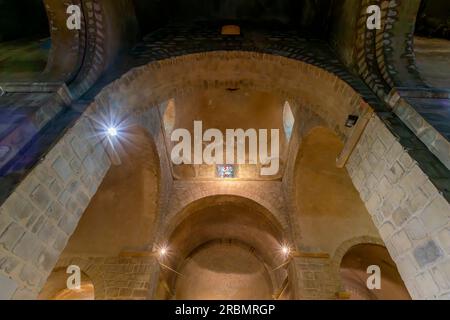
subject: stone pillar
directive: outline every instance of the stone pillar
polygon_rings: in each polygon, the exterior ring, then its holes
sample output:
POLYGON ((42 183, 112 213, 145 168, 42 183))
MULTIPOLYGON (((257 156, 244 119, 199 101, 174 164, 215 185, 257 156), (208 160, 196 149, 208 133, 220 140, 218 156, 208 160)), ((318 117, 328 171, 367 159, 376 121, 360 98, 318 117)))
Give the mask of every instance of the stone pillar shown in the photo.
POLYGON ((389 130, 379 117, 372 118, 348 162, 347 169, 386 245, 413 299, 450 299, 450 207, 448 190, 450 186, 449 171, 435 158, 430 156, 424 145, 408 130, 402 128, 400 123, 391 124, 394 129, 389 130), (409 146, 410 151, 405 150, 402 144, 409 146), (426 169, 429 173, 425 174, 426 169))
POLYGON ((12 299, 27 299, 36 298, 39 292, 56 263, 68 240, 74 231, 82 215, 110 166, 110 161, 99 138, 94 138, 96 132, 87 117, 81 117, 73 127, 65 134, 45 157, 16 188, 0 208, 0 275, 10 279, 16 283, 17 289, 13 295, 12 299), (85 139, 86 135, 93 138, 85 139))
POLYGON ((159 283, 159 281, 161 270, 159 263, 156 257, 152 257, 152 259, 148 261, 149 266, 151 269, 149 272, 150 275, 149 282, 148 299, 152 300, 157 298, 156 297, 157 291, 159 283))
POLYGON ((289 278, 292 294, 292 298, 296 300, 317 300, 334 299, 335 295, 338 290, 338 286, 330 271, 330 260, 328 256, 324 254, 302 254, 293 258, 288 268, 289 278))

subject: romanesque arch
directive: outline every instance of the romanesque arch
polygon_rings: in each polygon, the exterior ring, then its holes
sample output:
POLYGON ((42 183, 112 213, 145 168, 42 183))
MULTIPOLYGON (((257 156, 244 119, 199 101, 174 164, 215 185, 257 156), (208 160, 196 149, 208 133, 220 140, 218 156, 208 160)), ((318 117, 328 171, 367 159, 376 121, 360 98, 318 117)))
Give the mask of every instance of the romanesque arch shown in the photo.
POLYGON ((286 262, 279 248, 287 241, 289 236, 273 213, 258 203, 248 198, 217 194, 196 200, 184 207, 182 211, 168 221, 164 231, 157 244, 167 246, 168 255, 161 259, 161 270, 157 298, 197 299, 207 297, 221 297, 225 299, 273 299, 281 288, 288 275, 282 266, 286 262), (212 280, 218 285, 213 287, 208 285, 212 280))
MULTIPOLYGON (((107 114, 126 119, 147 129, 154 137, 157 151, 163 150, 161 131, 154 109, 160 103, 188 94, 193 90, 222 89, 241 87, 279 93, 299 109, 318 115, 326 126, 332 129, 339 138, 347 143, 348 171, 386 245, 397 264, 420 248, 423 237, 414 244, 405 241, 405 223, 412 223, 414 216, 445 213, 447 203, 431 182, 427 180, 427 189, 423 191, 426 176, 403 148, 401 139, 412 134, 401 126, 395 117, 383 113, 384 109, 377 105, 378 115, 371 114, 371 108, 352 87, 338 77, 320 68, 306 63, 268 54, 236 51, 217 51, 187 55, 155 62, 134 69, 105 88, 77 121, 54 146, 4 203, 2 209, 11 216, 20 210, 24 220, 29 220, 34 216, 56 211, 63 216, 58 224, 57 246, 49 240, 48 235, 43 235, 39 241, 33 233, 25 233, 22 245, 34 247, 31 254, 29 250, 8 253, 13 258, 17 255, 37 271, 39 280, 32 283, 19 278, 20 288, 17 295, 35 296, 40 288, 40 282, 48 276, 71 233, 62 230, 74 230, 82 214, 99 187, 114 160, 105 139, 104 125, 102 115, 107 114), (392 200, 386 195, 386 191, 408 188, 412 193, 397 194, 411 216, 402 215, 401 208, 386 208, 385 204, 392 200), (415 210, 416 204, 407 202, 418 189, 434 197, 422 200, 421 207, 429 207, 428 211, 415 210), (346 127, 347 115, 356 115, 365 120, 359 130, 346 127), (72 196, 71 205, 60 208, 61 196, 70 189, 72 196), (83 164, 75 173, 68 164, 75 159, 83 164), (415 175, 421 176, 421 180, 407 179, 415 175), (21 209, 17 208, 17 198, 21 198, 21 209), (394 220, 390 221, 392 212, 396 213, 394 220), (41 257, 36 265, 35 254, 41 257), (322 88, 318 93, 316 87, 322 88), (378 166, 372 167, 374 161, 378 166)), ((250 184, 244 193, 219 191, 226 194, 243 195, 263 202, 275 212, 282 212, 276 203, 277 194, 267 197, 252 190, 250 184)), ((424 265, 410 274, 404 268, 399 268, 406 281, 415 282, 414 276, 428 269, 430 261, 425 261, 424 265)), ((171 179, 169 162, 164 152, 160 152, 161 174, 171 179)), ((132 294, 143 295, 135 287, 130 294, 127 288, 118 291, 113 288, 111 295, 117 296, 132 294)), ((283 181, 273 183, 284 194, 293 186, 283 181)), ((441 232, 445 221, 440 221, 431 227, 433 232, 441 232)), ((414 291, 415 296, 435 295, 439 290, 431 292, 414 291)), ((170 201, 166 198, 161 205, 161 220, 170 201)), ((285 221, 289 221, 291 208, 284 211, 285 221)), ((162 189, 170 191, 172 186, 168 182, 162 189)), ((307 259, 316 259, 315 254, 307 253, 307 259)), ((426 256, 433 262, 439 257, 426 256)), ((206 196, 211 194, 202 190, 206 196)))

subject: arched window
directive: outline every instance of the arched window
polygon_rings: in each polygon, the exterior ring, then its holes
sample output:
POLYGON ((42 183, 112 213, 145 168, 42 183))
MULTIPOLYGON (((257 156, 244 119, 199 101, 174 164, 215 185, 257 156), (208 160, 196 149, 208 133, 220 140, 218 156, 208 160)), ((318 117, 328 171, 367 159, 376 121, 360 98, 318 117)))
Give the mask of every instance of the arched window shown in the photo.
POLYGON ((284 130, 287 141, 290 141, 290 139, 292 135, 293 128, 295 123, 295 119, 290 105, 288 101, 286 101, 284 105, 283 112, 283 120, 284 130))
POLYGON ((165 131, 167 136, 171 136, 170 135, 174 128, 175 124, 175 117, 176 113, 175 108, 175 99, 170 99, 165 107, 165 110, 163 110, 163 122, 165 131))

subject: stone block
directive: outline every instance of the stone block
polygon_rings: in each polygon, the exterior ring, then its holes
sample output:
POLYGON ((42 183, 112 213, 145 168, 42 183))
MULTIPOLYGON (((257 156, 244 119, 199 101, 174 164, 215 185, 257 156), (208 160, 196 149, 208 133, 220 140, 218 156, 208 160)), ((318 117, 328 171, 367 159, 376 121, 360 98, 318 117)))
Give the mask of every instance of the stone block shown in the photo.
POLYGON ((31 290, 28 288, 19 288, 14 294, 12 298, 12 299, 17 300, 32 300, 36 299, 37 295, 37 294, 35 291, 31 290))
POLYGON ((424 299, 436 299, 439 295, 439 288, 432 277, 428 272, 424 272, 416 277, 417 288, 420 292, 421 298, 424 299))
POLYGON ((122 297, 131 297, 132 293, 132 289, 126 288, 121 288, 119 292, 119 296, 122 297))
POLYGON ((119 296, 119 290, 121 289, 117 288, 107 288, 106 291, 106 297, 110 298, 114 298, 119 296))
POLYGON ((398 162, 395 162, 387 171, 386 169, 385 175, 388 180, 391 184, 396 184, 403 176, 405 172, 398 162))
POLYGON ((412 244, 407 235, 405 231, 401 231, 397 233, 392 237, 392 243, 398 254, 401 255, 405 253, 411 249, 412 248, 412 244))
POLYGON ((405 230, 411 240, 421 240, 425 238, 427 234, 425 230, 425 228, 423 224, 419 219, 415 218, 414 218, 406 224, 405 230))
POLYGON ((73 172, 70 167, 69 163, 62 157, 60 156, 53 162, 52 167, 58 175, 63 182, 66 183, 69 181, 73 174, 73 172))
POLYGON ((407 171, 411 168, 414 163, 415 165, 415 161, 411 158, 409 154, 405 152, 400 156, 398 161, 404 170, 407 171))
POLYGON ((400 143, 396 142, 395 142, 388 151, 385 155, 385 157, 387 164, 392 165, 401 155, 405 153, 405 151, 400 143))
POLYGON ((50 184, 49 189, 54 196, 57 197, 58 197, 62 190, 61 184, 56 180, 55 180, 50 184))
POLYGON ((82 160, 83 160, 89 152, 89 145, 78 138, 74 136, 70 143, 71 146, 75 153, 81 161, 82 160))
POLYGON ((379 139, 376 139, 372 146, 371 153, 372 151, 377 158, 382 158, 384 154, 385 154, 387 149, 386 148, 383 144, 379 139))
POLYGON ((10 300, 12 297, 18 286, 16 282, 12 279, 0 273, 0 300, 10 300))
POLYGON ((41 228, 44 224, 46 220, 46 218, 44 215, 40 215, 37 220, 32 227, 31 230, 33 233, 37 233, 41 228))
POLYGON ((389 149, 396 141, 395 137, 384 124, 382 124, 378 126, 377 134, 380 140, 386 148, 387 149, 389 149))
POLYGON ((61 219, 58 225, 58 227, 68 235, 70 236, 72 234, 76 227, 78 222, 77 219, 70 214, 65 214, 61 219))
POLYGON ((58 222, 65 213, 66 215, 66 210, 57 202, 53 202, 47 211, 46 214, 49 218, 56 222, 58 222))
POLYGON ((438 237, 439 242, 442 248, 446 253, 450 255, 450 226, 439 232, 438 237))
POLYGON ((414 277, 418 271, 416 264, 410 256, 409 254, 405 255, 398 259, 396 263, 398 269, 404 279, 408 279, 414 277))
POLYGON ((422 245, 416 247, 413 252, 416 261, 421 268, 423 268, 428 265, 435 262, 441 257, 442 257, 442 251, 436 243, 435 241, 431 240, 429 241, 428 241, 422 245))
POLYGON ((430 232, 435 230, 446 225, 446 224, 450 222, 450 206, 446 200, 439 194, 423 211, 420 216, 421 219, 427 231, 430 232))
POLYGON ((387 180, 387 178, 383 176, 380 181, 378 188, 380 196, 384 197, 391 192, 393 187, 391 183, 387 180))
POLYGON ((437 284, 444 290, 449 290, 450 288, 450 260, 441 263, 434 267, 432 270, 433 277, 435 278, 437 284))
POLYGON ((55 241, 53 245, 53 248, 58 251, 62 251, 65 247, 67 243, 68 237, 67 235, 62 232, 58 232, 55 241))
POLYGON ((40 274, 35 267, 32 266, 28 264, 26 264, 22 269, 20 274, 20 278, 22 281, 30 286, 37 286, 41 279, 41 275, 40 274))
POLYGON ((30 202, 27 198, 25 198, 17 193, 13 193, 5 202, 2 207, 4 212, 9 214, 14 220, 25 225, 37 210, 30 202))
POLYGON ((423 192, 419 189, 415 193, 408 195, 408 198, 406 202, 406 205, 412 214, 415 214, 424 208, 429 201, 429 200, 423 192))
POLYGON ((47 249, 42 252, 38 258, 38 265, 45 273, 51 272, 58 259, 59 255, 59 253, 53 250, 47 249))
POLYGON ((412 169, 408 172, 404 174, 404 175, 401 179, 400 183, 405 190, 408 194, 412 194, 416 192, 418 188, 424 184, 428 179, 424 173, 422 171, 417 165, 413 165, 412 169))
POLYGON ((14 222, 12 223, 11 223, 0 237, 0 243, 4 248, 8 250, 12 250, 21 237, 23 236, 26 230, 21 226, 14 222))
POLYGON ((395 210, 392 216, 392 219, 395 224, 399 227, 403 225, 411 216, 411 214, 405 208, 401 208, 401 207, 395 210))
POLYGON ((57 229, 53 223, 49 220, 47 220, 44 224, 40 231, 38 232, 38 236, 40 240, 41 240, 48 245, 51 245, 55 241, 57 233, 57 229))
POLYGON ((0 270, 4 271, 6 274, 10 274, 15 271, 15 269, 19 266, 20 262, 15 256, 5 254, 0 250, 0 270))
POLYGON ((11 220, 7 214, 0 211, 0 237, 9 225, 11 222, 11 220))
POLYGON ((27 261, 35 261, 40 252, 41 252, 42 246, 37 236, 27 231, 19 241, 14 250, 14 254, 15 254, 27 261))

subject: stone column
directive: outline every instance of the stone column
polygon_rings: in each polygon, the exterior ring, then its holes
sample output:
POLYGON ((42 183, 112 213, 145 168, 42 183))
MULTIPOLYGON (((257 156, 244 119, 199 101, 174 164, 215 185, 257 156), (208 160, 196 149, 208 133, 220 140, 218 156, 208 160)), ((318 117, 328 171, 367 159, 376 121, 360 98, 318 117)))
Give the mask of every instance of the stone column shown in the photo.
POLYGON ((289 278, 292 294, 292 298, 296 300, 309 300, 318 299, 322 300, 329 299, 334 299, 335 295, 338 290, 338 286, 330 271, 330 260, 328 256, 324 254, 308 254, 306 253, 292 258, 292 261, 288 268, 289 278))
POLYGON ((450 195, 448 191, 450 187, 449 171, 435 158, 430 156, 426 148, 411 131, 403 127, 399 120, 395 124, 391 118, 390 129, 376 115, 369 123, 347 164, 347 169, 386 245, 413 299, 450 299, 450 195), (405 144, 409 150, 404 149, 405 144))

